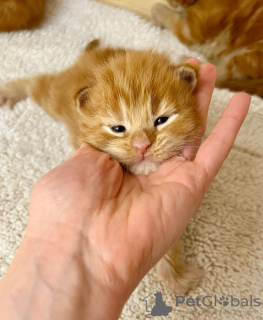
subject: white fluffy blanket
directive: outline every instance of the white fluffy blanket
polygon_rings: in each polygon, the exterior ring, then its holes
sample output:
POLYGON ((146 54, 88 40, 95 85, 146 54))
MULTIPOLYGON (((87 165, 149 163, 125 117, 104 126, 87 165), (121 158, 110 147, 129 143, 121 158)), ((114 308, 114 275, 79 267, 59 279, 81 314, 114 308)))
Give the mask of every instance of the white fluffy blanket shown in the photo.
MULTIPOLYGON (((263 125, 263 103, 261 99, 253 97, 251 109, 232 151, 219 174, 209 190, 201 208, 186 230, 185 239, 186 261, 196 261, 205 271, 205 278, 197 289, 189 293, 189 297, 215 296, 242 299, 259 298, 263 301, 263 252, 262 248, 263 240, 263 163, 262 159, 263 125)), ((89 41, 98 37, 107 45, 139 49, 153 48, 170 52, 174 59, 183 54, 189 54, 188 50, 167 30, 162 30, 143 20, 132 13, 89 0, 49 0, 45 20, 38 30, 0 34, 0 82, 15 78, 49 71, 60 70, 71 64, 89 41)), ((4 274, 12 260, 22 238, 27 222, 29 198, 32 187, 43 174, 66 159, 72 152, 64 126, 50 118, 36 105, 29 99, 17 105, 13 112, 3 107, 0 111, 0 277, 4 274)), ((263 306, 223 306, 219 304, 208 307, 189 306, 185 304, 175 307, 175 295, 156 279, 153 270, 143 280, 125 306, 121 319, 145 319, 146 308, 143 299, 153 291, 161 291, 165 303, 174 309, 165 319, 263 319, 263 306)), ((211 104, 208 125, 208 133, 220 115, 233 93, 216 89, 211 104)))

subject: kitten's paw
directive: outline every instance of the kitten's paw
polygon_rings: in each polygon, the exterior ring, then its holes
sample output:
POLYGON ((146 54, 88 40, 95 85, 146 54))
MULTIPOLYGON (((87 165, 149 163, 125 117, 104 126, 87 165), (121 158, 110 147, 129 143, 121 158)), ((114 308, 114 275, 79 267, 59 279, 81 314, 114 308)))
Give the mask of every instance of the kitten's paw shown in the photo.
POLYGON ((165 5, 158 3, 157 3, 152 6, 151 10, 153 21, 154 23, 160 27, 165 28, 165 16, 166 16, 165 12, 168 10, 169 10, 165 5))
POLYGON ((177 19, 180 19, 185 17, 185 12, 184 8, 179 5, 178 6, 177 8, 170 8, 165 5, 160 3, 156 3, 151 7, 152 16, 154 23, 161 27, 169 29, 171 29, 171 21, 177 21, 177 19))
POLYGON ((10 108, 11 109, 13 109, 15 105, 20 99, 15 96, 11 91, 11 90, 5 87, 6 86, 1 86, 0 89, 0 107, 2 106, 6 106, 10 108))
POLYGON ((181 55, 176 59, 176 63, 179 64, 183 64, 189 59, 193 57, 186 55, 185 55, 181 55))
POLYGON ((172 290, 178 294, 187 294, 191 290, 195 289, 198 285, 204 275, 204 270, 197 266, 190 266, 182 265, 179 272, 173 266, 162 259, 159 263, 157 269, 158 278, 163 281, 164 281, 168 288, 172 290))
POLYGON ((179 1, 175 0, 168 0, 169 5, 174 8, 178 8, 179 5, 182 4, 183 0, 177 0, 179 1))
POLYGON ((197 0, 168 0, 168 4, 169 3, 171 7, 176 8, 180 5, 187 6, 193 5, 197 0))

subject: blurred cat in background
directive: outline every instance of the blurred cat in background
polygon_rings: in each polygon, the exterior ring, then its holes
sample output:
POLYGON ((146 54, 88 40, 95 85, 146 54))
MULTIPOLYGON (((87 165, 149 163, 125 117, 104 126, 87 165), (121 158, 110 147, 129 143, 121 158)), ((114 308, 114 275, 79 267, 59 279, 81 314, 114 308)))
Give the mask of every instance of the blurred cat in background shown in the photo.
POLYGON ((0 0, 0 32, 21 30, 22 29, 29 29, 37 26, 41 21, 44 15, 45 9, 45 4, 46 0, 0 0))
POLYGON ((169 8, 163 4, 155 4, 152 8, 153 19, 157 24, 170 30, 185 44, 192 50, 200 53, 210 62, 217 66, 218 72, 217 86, 231 89, 237 91, 241 90, 246 91, 251 94, 256 94, 263 97, 263 0, 238 0, 234 1, 224 0, 168 0, 169 8))
MULTIPOLYGON (((150 50, 141 51, 109 48, 98 48, 99 41, 95 40, 89 44, 73 66, 59 73, 42 75, 31 78, 13 80, 0 87, 0 105, 7 105, 12 108, 18 101, 31 97, 38 104, 51 116, 65 123, 70 133, 73 146, 77 148, 84 143, 89 143, 94 147, 107 153, 113 158, 119 161, 125 169, 135 174, 143 174, 147 175, 157 169, 162 162, 176 155, 181 155, 184 148, 197 140, 203 122, 196 104, 195 94, 199 76, 199 67, 190 64, 174 65, 167 55, 154 52, 150 50)), ((159 263, 158 272, 161 279, 165 280, 169 287, 179 293, 184 293, 196 286, 200 277, 200 269, 187 267, 182 260, 179 248, 176 244, 159 263)))

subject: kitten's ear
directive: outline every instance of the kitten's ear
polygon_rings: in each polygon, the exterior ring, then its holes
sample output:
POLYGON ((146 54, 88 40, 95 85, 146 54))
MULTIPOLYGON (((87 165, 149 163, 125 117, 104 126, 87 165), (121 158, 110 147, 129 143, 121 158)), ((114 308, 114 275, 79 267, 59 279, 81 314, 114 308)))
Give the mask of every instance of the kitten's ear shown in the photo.
POLYGON ((89 88, 87 87, 85 87, 78 90, 74 96, 74 100, 76 104, 78 111, 82 114, 84 108, 86 104, 89 99, 89 88))
POLYGON ((195 89, 199 78, 199 67, 194 65, 188 64, 177 66, 175 70, 176 74, 180 79, 181 80, 187 83, 192 91, 195 89))

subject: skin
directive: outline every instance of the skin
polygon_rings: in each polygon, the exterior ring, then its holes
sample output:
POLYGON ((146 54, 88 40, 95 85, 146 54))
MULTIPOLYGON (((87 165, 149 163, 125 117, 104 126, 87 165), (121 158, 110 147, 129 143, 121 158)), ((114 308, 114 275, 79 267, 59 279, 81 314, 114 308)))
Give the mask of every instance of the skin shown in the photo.
MULTIPOLYGON (((1 319, 17 320, 24 319, 54 319, 59 320, 80 319, 117 319, 126 301, 143 277, 181 236, 189 221, 197 211, 208 188, 230 151, 240 127, 248 111, 250 98, 246 93, 239 93, 232 98, 213 131, 203 143, 191 161, 184 157, 172 159, 160 166, 158 170, 148 176, 135 176, 123 171, 118 162, 85 144, 69 159, 45 175, 35 186, 31 194, 28 225, 22 242, 8 271, 0 284, 0 307, 1 319)), ((201 113, 206 117, 216 75, 215 67, 207 64, 201 67, 201 81, 197 98, 201 113)), ((184 152, 193 154, 193 149, 184 152)))

